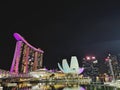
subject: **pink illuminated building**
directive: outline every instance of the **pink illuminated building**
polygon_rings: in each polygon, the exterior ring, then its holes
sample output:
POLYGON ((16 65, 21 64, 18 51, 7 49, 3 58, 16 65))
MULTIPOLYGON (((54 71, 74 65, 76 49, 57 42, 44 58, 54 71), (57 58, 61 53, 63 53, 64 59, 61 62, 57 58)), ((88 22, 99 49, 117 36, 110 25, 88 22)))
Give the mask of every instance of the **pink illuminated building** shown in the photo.
POLYGON ((43 52, 40 48, 36 48, 29 44, 20 34, 16 33, 14 33, 14 36, 17 41, 16 44, 16 46, 13 59, 10 71, 12 73, 17 73, 15 74, 22 73, 28 73, 28 72, 36 70, 41 68, 42 66, 43 59, 43 55, 44 51, 43 52))

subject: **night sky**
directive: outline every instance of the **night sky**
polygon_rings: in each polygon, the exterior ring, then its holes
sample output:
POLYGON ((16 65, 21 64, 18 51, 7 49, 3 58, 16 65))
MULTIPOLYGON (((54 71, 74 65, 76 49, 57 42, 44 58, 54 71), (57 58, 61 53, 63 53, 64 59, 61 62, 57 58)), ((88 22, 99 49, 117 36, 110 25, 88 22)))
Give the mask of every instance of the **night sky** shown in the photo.
POLYGON ((13 33, 17 32, 18 33, 26 39, 29 43, 37 48, 41 48, 44 52, 43 62, 45 63, 42 65, 50 69, 57 68, 57 63, 62 61, 63 58, 67 58, 69 62, 71 56, 73 55, 77 56, 78 59, 81 66, 82 59, 84 56, 89 55, 94 55, 97 57, 103 58, 109 53, 116 54, 120 53, 120 3, 118 2, 114 2, 106 1, 102 2, 94 1, 66 0, 43 0, 38 2, 33 1, 29 2, 21 1, 20 2, 16 1, 11 1, 7 2, 4 4, 0 4, 0 32, 1 30, 0 37, 1 35, 0 42, 0 61, 1 59, 0 68, 2 69, 9 70, 12 62, 16 41, 13 36, 13 33))

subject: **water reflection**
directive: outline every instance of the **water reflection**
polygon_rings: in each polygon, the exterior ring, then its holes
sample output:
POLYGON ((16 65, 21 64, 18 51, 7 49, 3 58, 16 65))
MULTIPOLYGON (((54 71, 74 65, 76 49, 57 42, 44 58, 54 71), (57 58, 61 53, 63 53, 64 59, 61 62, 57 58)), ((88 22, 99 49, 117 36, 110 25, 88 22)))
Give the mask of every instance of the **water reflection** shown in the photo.
MULTIPOLYGON (((49 83, 50 84, 46 83, 39 83, 31 87, 32 90, 55 90, 62 88, 66 87, 64 86, 66 85, 62 84, 57 83, 59 84, 49 83)), ((62 90, 63 89, 61 89, 61 90, 62 90)))
POLYGON ((31 84, 31 86, 27 87, 28 86, 23 87, 19 87, 20 85, 19 84, 15 87, 3 87, 3 90, 120 90, 120 88, 110 87, 102 85, 83 85, 75 84, 71 83, 73 84, 63 83, 33 83, 35 84, 31 84))
POLYGON ((76 86, 78 87, 64 87, 63 90, 87 90, 81 86, 76 86))

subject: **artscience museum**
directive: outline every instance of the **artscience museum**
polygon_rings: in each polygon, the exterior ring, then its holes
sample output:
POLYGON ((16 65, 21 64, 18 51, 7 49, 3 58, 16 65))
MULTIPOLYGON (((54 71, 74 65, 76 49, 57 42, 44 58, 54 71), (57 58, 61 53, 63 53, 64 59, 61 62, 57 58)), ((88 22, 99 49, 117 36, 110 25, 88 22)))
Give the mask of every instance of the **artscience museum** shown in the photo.
POLYGON ((76 56, 72 56, 71 59, 70 65, 68 64, 67 59, 63 59, 62 62, 62 67, 59 62, 58 65, 58 66, 60 70, 64 73, 68 73, 81 74, 84 70, 84 68, 80 68, 79 65, 78 60, 76 56))

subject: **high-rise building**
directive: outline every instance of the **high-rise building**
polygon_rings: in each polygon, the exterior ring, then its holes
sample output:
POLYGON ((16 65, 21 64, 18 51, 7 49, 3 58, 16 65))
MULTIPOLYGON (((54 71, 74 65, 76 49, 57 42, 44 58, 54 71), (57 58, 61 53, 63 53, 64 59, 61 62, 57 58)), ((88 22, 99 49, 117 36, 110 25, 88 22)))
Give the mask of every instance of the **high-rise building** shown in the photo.
POLYGON ((17 73, 15 74, 22 73, 28 73, 28 72, 36 70, 42 67, 43 57, 42 59, 43 55, 43 51, 39 48, 36 48, 29 44, 22 36, 17 33, 14 33, 14 36, 17 41, 16 44, 16 46, 13 59, 10 71, 12 73, 17 73))

